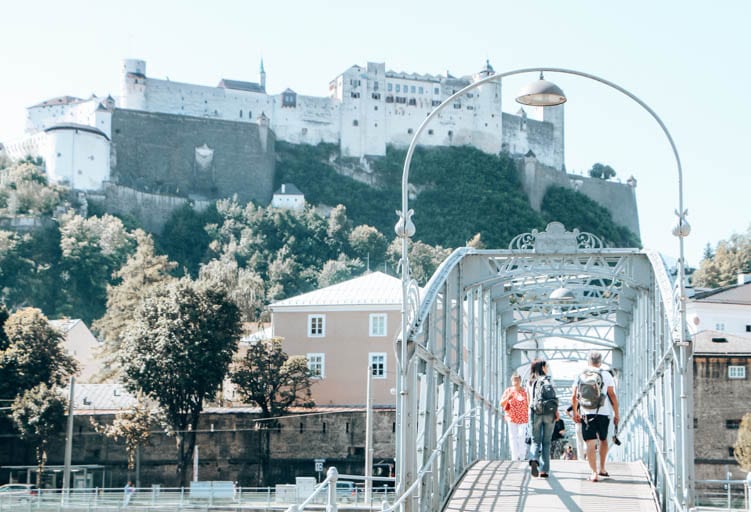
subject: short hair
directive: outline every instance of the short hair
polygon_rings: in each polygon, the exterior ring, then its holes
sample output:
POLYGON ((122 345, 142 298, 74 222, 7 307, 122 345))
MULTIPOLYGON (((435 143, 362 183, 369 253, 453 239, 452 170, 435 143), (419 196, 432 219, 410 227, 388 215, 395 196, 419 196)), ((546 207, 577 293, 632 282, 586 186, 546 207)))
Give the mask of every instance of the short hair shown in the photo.
POLYGON ((602 362, 602 356, 601 352, 597 351, 591 351, 588 356, 588 362, 592 365, 599 366, 602 362))

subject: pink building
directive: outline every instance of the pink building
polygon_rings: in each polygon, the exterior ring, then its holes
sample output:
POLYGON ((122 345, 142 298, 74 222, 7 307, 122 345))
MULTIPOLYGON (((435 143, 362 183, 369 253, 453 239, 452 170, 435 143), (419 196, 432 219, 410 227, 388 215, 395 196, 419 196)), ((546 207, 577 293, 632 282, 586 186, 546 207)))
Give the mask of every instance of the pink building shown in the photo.
POLYGON ((396 398, 392 391, 396 385, 396 363, 394 353, 394 340, 400 328, 401 280, 380 272, 372 272, 345 282, 277 302, 269 306, 272 314, 272 336, 284 338, 283 349, 290 355, 303 355, 307 357, 309 366, 316 378, 312 391, 316 405, 365 405, 368 373, 372 374, 371 388, 374 406, 395 406, 396 398))

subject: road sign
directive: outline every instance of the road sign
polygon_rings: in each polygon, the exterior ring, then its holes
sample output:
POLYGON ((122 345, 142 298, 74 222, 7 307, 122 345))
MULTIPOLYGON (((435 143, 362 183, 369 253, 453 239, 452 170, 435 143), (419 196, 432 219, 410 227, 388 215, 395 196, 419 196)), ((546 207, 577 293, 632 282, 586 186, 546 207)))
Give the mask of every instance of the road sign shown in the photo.
POLYGON ((315 467, 315 471, 318 472, 322 472, 323 470, 323 466, 325 462, 325 459, 314 459, 315 467))

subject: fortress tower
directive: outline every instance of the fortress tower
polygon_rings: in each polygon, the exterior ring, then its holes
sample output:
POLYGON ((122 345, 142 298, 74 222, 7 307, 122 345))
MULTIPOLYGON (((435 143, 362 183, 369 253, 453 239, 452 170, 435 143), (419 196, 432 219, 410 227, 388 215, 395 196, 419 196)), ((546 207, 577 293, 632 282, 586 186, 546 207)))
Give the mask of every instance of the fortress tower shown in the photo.
POLYGON ((146 64, 144 60, 130 59, 123 60, 123 78, 121 94, 121 108, 136 110, 146 110, 146 64))

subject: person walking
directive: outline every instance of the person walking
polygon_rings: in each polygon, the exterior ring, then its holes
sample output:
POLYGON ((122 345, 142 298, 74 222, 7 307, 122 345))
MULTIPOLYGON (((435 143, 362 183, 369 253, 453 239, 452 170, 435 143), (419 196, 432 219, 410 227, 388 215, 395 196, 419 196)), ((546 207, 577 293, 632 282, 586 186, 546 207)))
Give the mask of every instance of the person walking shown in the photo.
POLYGON ((125 487, 124 488, 124 492, 123 507, 127 507, 129 504, 135 491, 135 489, 133 486, 131 481, 128 481, 125 487))
POLYGON ((529 421, 531 441, 529 455, 530 469, 532 476, 545 478, 549 477, 550 465, 550 454, 551 442, 555 421, 559 419, 558 402, 552 381, 548 374, 548 366, 546 361, 541 359, 534 359, 530 367, 530 375, 527 386, 527 393, 530 398, 529 421))
POLYGON ((559 459, 563 453, 563 449, 566 439, 565 422, 560 418, 555 421, 551 442, 551 459, 559 459))
POLYGON ((619 423, 619 409, 614 380, 610 373, 601 369, 602 361, 602 354, 597 351, 591 351, 588 357, 588 366, 577 378, 573 387, 572 400, 572 405, 574 413, 574 421, 582 421, 582 436, 587 446, 586 457, 591 470, 589 480, 596 482, 601 477, 610 477, 605 467, 608 448, 608 430, 611 414, 615 425, 619 423), (596 457, 596 450, 599 450, 599 472, 596 457))
POLYGON ((586 458, 586 444, 583 439, 582 434, 582 428, 581 419, 577 422, 574 418, 574 409, 572 404, 566 409, 566 413, 571 419, 574 423, 575 429, 575 443, 577 455, 582 458, 586 458))
POLYGON ((527 394, 521 383, 521 378, 516 372, 511 375, 511 386, 505 389, 500 402, 501 407, 505 413, 505 417, 509 434, 509 441, 512 461, 520 461, 524 459, 526 449, 525 440, 529 416, 528 409, 529 406, 527 394))
POLYGON ((572 445, 568 444, 567 444, 564 451, 562 457, 561 455, 561 459, 566 460, 577 460, 577 458, 576 454, 573 450, 572 445))

